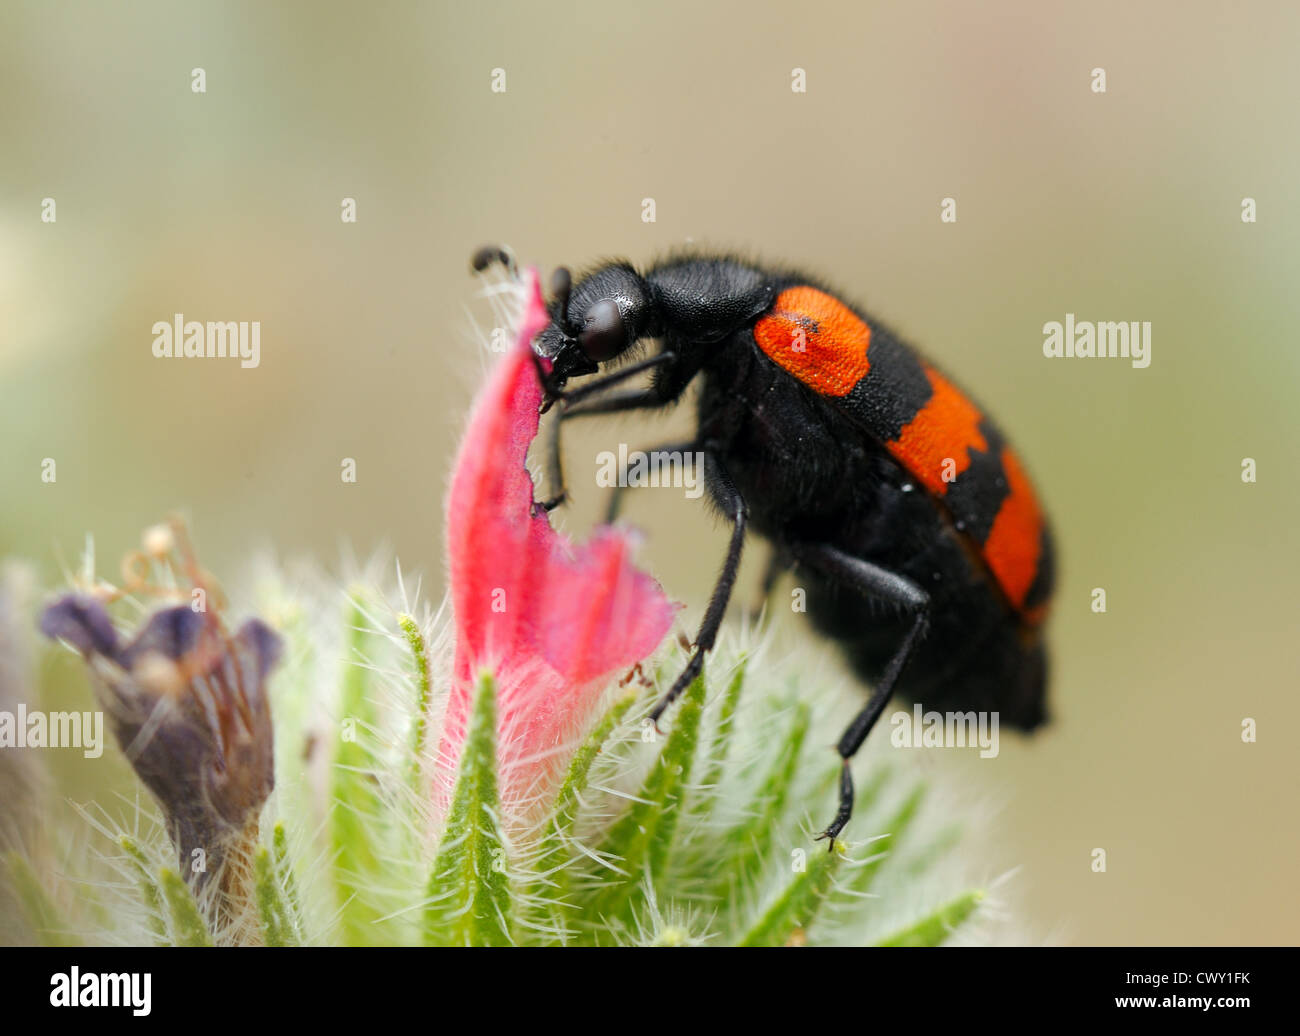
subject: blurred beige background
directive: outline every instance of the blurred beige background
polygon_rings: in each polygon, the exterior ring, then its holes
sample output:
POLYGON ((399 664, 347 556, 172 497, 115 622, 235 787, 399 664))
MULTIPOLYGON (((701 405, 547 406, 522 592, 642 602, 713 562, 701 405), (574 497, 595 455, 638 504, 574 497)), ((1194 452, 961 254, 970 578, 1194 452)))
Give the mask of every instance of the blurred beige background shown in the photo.
MULTIPOLYGON (((1298 11, 1290 4, 1089 3, 1068 14, 1039 4, 325 4, 7 3, 0 8, 0 332, 0 554, 32 559, 49 587, 92 530, 102 559, 115 559, 168 509, 187 508, 208 566, 232 576, 259 546, 335 561, 344 542, 363 557, 384 543, 441 591, 441 496, 466 403, 490 357, 470 332, 465 307, 483 313, 465 263, 474 246, 499 238, 544 268, 622 254, 639 263, 686 240, 752 250, 820 272, 911 337, 995 412, 1036 476, 1055 523, 1063 569, 1053 626, 1055 725, 1029 743, 1006 736, 995 764, 956 752, 944 764, 1003 805, 990 837, 1035 928, 1080 943, 1296 943, 1298 924, 1296 550, 1299 237, 1298 11), (153 359, 151 325, 178 312, 199 320, 261 320, 262 365, 153 359), (1069 311, 1083 319, 1152 321, 1153 363, 1043 359, 1041 326, 1069 311), (1109 613, 1092 615, 1088 595, 1098 585, 1109 592, 1109 613), (340 483, 340 458, 357 458, 358 484, 340 483), (1242 485, 1240 461, 1257 459, 1259 483, 1242 485), (1109 872, 1091 873, 1092 848, 1109 850, 1109 872), (958 223, 939 222, 943 197, 957 199, 958 223), (1244 716, 1258 720, 1258 744, 1240 742, 1244 716), (358 223, 340 222, 342 198, 357 198, 358 223), (1244 196, 1258 199, 1258 223, 1240 222, 1244 196), (792 68, 807 69, 808 93, 790 92, 792 68), (57 199, 57 224, 40 222, 42 198, 57 199), (58 461, 56 485, 39 480, 44 457, 58 461), (207 94, 190 92, 194 66, 206 69, 207 94), (1107 69, 1107 94, 1089 90, 1096 66, 1107 69), (642 198, 657 200, 657 223, 641 222, 642 198), (507 72, 506 93, 490 91, 495 67, 507 72)), ((649 533, 644 558, 671 593, 700 609, 725 541, 702 507, 664 490, 632 499, 628 514, 649 533)), ((668 439, 663 426, 639 419, 588 424, 569 439, 573 530, 586 529, 603 503, 591 477, 596 449, 668 439)), ((753 550, 744 577, 752 588, 763 552, 753 550)))

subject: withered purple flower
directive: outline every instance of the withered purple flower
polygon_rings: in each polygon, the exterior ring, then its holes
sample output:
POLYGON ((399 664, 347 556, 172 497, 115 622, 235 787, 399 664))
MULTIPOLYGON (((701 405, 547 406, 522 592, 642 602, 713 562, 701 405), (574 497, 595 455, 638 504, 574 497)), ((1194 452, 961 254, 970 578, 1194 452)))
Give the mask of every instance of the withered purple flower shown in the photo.
POLYGON ((41 618, 41 632, 69 643, 81 653, 90 668, 95 691, 117 740, 134 769, 162 806, 183 876, 206 905, 215 930, 237 923, 247 897, 250 855, 256 846, 259 814, 274 785, 273 732, 265 680, 281 654, 281 638, 259 619, 249 620, 231 637, 215 613, 180 605, 157 610, 129 642, 122 644, 102 603, 93 597, 72 593, 47 606, 41 618))

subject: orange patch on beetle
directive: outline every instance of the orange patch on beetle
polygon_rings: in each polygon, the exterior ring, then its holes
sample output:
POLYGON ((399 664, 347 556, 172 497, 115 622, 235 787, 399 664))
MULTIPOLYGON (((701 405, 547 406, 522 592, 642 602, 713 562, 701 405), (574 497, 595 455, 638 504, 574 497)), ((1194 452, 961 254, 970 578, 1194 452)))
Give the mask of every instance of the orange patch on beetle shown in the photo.
POLYGON ((971 465, 969 449, 987 450, 987 443, 979 428, 981 414, 978 408, 951 383, 926 363, 922 365, 933 391, 929 399, 902 430, 898 439, 886 444, 891 454, 932 492, 939 496, 945 495, 949 485, 971 465), (951 461, 949 480, 944 481, 945 467, 951 461))
POLYGON ((869 327, 850 309, 837 299, 812 287, 800 286, 787 289, 779 294, 771 311, 757 322, 754 328, 755 340, 766 355, 805 385, 822 395, 833 397, 845 397, 869 370, 868 350, 871 332, 869 327))
MULTIPOLYGON (((1009 449, 1003 448, 1001 462, 1008 481, 1008 495, 1004 498, 983 548, 984 557, 999 584, 1015 607, 1021 608, 1036 575, 1040 557, 1043 517, 1031 484, 1014 453, 1009 449)), ((1041 621, 1042 615, 1029 615, 1028 621, 1041 621)))

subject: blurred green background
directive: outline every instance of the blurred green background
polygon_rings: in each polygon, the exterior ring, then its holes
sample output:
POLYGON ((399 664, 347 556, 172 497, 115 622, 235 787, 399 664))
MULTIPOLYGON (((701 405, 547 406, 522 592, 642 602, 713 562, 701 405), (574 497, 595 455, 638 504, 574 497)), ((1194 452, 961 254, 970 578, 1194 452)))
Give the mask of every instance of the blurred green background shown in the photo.
MULTIPOLYGON (((995 413, 1034 473, 1055 525, 1063 569, 1052 627, 1054 725, 1030 741, 1004 736, 1000 758, 918 752, 997 804, 986 838, 1034 932, 1077 943, 1296 943, 1298 934, 1296 579, 1298 320, 1300 10, 1289 4, 1090 3, 1069 13, 1039 4, 340 4, 7 2, 0 9, 0 400, 0 555, 29 559, 50 588, 93 531, 105 576, 146 526, 177 506, 188 510, 206 565, 232 582, 258 547, 335 562, 344 543, 363 557, 385 544, 441 593, 441 498, 469 397, 490 361, 465 312, 484 313, 465 261, 475 245, 501 239, 544 268, 620 254, 640 263, 684 241, 747 249, 821 273, 919 344, 995 413), (262 365, 153 359, 151 325, 179 311, 196 320, 261 320, 262 365), (1041 326, 1070 312, 1083 319, 1152 322, 1153 363, 1043 359, 1041 326), (340 482, 341 458, 357 459, 358 484, 340 482), (1257 459, 1258 484, 1242 484, 1241 458, 1257 459), (1092 588, 1108 590, 1108 613, 1090 612, 1092 588), (958 222, 939 222, 942 198, 956 198, 958 222), (342 198, 357 199, 358 223, 340 221, 342 198), (792 68, 807 69, 807 94, 790 91, 792 68), (1093 848, 1108 849, 1108 873, 1091 872, 1093 848), (1258 223, 1241 222, 1242 198, 1257 199, 1258 223), (205 68, 207 93, 191 92, 191 68, 205 68), (44 197, 57 200, 57 224, 40 221, 44 197), (1259 722, 1256 745, 1239 737, 1246 716, 1259 722), (1090 90, 1092 68, 1107 70, 1107 93, 1090 90), (56 484, 40 481, 45 457, 58 462, 56 484), (506 69, 506 93, 492 93, 492 69, 506 69), (641 222, 645 197, 656 199, 657 222, 641 222)), ((645 563, 697 618, 726 540, 703 506, 664 489, 632 498, 628 516, 647 531, 645 563)), ((638 418, 586 423, 568 439, 572 530, 587 529, 605 502, 594 484, 595 450, 671 439, 663 424, 638 418)), ((751 597, 764 551, 750 550, 741 598, 751 597)))

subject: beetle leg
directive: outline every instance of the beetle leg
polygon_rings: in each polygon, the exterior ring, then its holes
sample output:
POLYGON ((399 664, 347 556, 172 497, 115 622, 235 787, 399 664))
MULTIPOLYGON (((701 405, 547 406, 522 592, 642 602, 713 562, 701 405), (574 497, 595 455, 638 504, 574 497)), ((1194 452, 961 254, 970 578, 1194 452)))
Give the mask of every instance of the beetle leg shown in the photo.
POLYGON ((635 389, 613 394, 570 407, 565 407, 552 419, 547 435, 547 480, 553 495, 538 506, 548 512, 567 500, 567 489, 564 478, 560 435, 562 421, 575 417, 623 412, 639 409, 650 409, 664 405, 667 401, 651 389, 635 389))
POLYGON ((597 367, 594 362, 586 360, 587 368, 575 370, 560 369, 558 363, 549 375, 542 375, 541 379, 545 392, 540 413, 547 413, 556 402, 568 405, 575 405, 588 397, 629 379, 642 372, 670 365, 676 360, 676 353, 665 351, 628 365, 569 391, 564 391, 563 387, 571 377, 595 373, 597 367))
POLYGON ((713 462, 711 485, 722 512, 733 520, 733 531, 724 563, 695 639, 695 649, 685 669, 650 713, 650 720, 656 724, 659 718, 672 703, 701 673, 705 653, 712 649, 734 586, 742 554, 748 515, 747 505, 715 454, 708 454, 708 459, 713 462))
POLYGON ((854 588, 865 595, 897 605, 914 614, 913 623, 890 661, 867 702, 841 736, 837 750, 843 761, 841 774, 838 811, 832 822, 817 838, 829 840, 829 849, 833 850, 836 838, 851 818, 854 799, 851 759, 859 749, 882 713, 907 662, 928 628, 930 599, 928 594, 909 579, 827 545, 788 544, 789 553, 796 559, 835 581, 854 588))
MULTIPOLYGON (((627 464, 621 464, 619 472, 619 477, 616 484, 613 488, 604 520, 605 524, 613 524, 618 518, 624 494, 627 488, 627 464)), ((699 445, 694 439, 690 441, 666 443, 641 452, 646 454, 669 453, 679 453, 684 455, 696 451, 699 445)))
POLYGON ((617 413, 643 409, 657 409, 671 405, 679 399, 699 371, 699 364, 683 361, 681 353, 667 347, 663 352, 584 385, 561 398, 569 400, 560 410, 551 433, 548 460, 548 478, 554 494, 543 506, 548 511, 566 500, 560 449, 560 423, 573 417, 617 413), (649 387, 628 389, 589 399, 590 395, 612 386, 636 373, 656 367, 654 378, 649 387))
POLYGON ((676 354, 672 352, 661 352, 626 366, 605 376, 584 384, 574 389, 556 394, 556 399, 570 405, 575 405, 583 399, 598 393, 611 386, 626 380, 648 369, 656 368, 676 360, 676 354))

